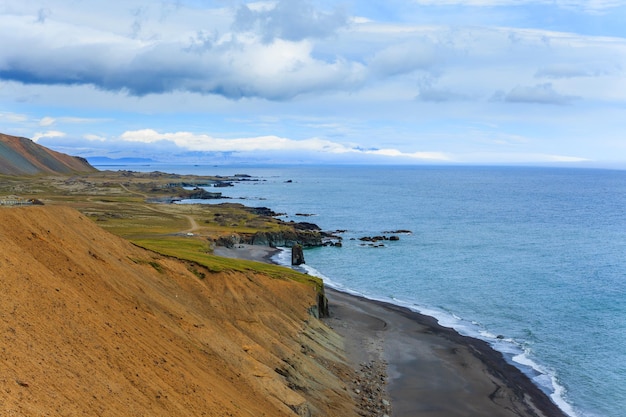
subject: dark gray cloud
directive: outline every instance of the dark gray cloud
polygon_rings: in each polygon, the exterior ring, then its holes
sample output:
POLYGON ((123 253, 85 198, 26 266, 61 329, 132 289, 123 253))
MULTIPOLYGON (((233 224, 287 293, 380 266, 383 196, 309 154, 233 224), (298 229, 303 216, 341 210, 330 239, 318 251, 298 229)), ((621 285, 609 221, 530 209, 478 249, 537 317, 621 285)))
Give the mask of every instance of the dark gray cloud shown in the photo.
POLYGON ((293 41, 297 41, 309 38, 325 38, 334 34, 339 29, 346 26, 348 21, 347 13, 343 9, 338 9, 328 12, 318 10, 309 2, 305 0, 279 0, 274 8, 263 10, 253 10, 247 5, 242 5, 237 11, 233 29, 240 31, 258 31, 266 43, 278 38, 293 41))

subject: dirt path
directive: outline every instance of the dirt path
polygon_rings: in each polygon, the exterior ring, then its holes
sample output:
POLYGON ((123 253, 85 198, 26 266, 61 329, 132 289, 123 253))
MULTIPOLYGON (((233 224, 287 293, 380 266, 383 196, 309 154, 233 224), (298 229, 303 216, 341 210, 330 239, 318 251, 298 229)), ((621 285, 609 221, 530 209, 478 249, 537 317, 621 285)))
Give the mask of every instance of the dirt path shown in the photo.
MULTIPOLYGON (((169 212, 162 210, 160 210, 152 206, 146 204, 142 206, 149 210, 163 214, 180 216, 186 218, 189 223, 190 228, 182 231, 179 233, 191 233, 200 230, 200 227, 196 221, 192 216, 184 214, 174 213, 169 212)), ((121 188, 122 188, 129 193, 133 194, 138 195, 146 199, 149 197, 145 194, 128 189, 124 184, 119 184, 121 188)))
POLYGON ((200 229, 200 227, 192 216, 188 215, 180 215, 186 218, 189 221, 190 225, 190 229, 183 231, 183 233, 189 233, 194 232, 200 229))
POLYGON ((149 197, 145 194, 139 192, 133 191, 129 189, 123 184, 119 183, 120 187, 129 193, 133 194, 138 195, 146 199, 149 197))

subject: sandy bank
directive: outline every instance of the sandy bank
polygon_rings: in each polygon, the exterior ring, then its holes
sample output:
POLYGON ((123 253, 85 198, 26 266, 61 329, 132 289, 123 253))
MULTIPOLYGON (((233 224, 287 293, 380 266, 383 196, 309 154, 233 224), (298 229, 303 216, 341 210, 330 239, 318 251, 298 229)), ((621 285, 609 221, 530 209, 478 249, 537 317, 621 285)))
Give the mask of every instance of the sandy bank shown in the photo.
POLYGON ((203 416, 272 417, 315 416, 357 417, 350 389, 343 381, 351 380, 352 371, 345 363, 341 338, 307 313, 318 297, 315 287, 254 272, 212 271, 197 265, 147 251, 105 231, 77 211, 60 206, 0 208, 0 334, 3 340, 0 349, 0 416, 203 416))

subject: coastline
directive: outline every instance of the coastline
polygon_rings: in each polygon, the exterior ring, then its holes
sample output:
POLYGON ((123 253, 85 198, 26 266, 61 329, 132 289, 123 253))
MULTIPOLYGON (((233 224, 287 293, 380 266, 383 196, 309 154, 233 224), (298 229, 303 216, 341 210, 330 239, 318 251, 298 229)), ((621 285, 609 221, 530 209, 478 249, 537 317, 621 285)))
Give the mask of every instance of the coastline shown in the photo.
MULTIPOLYGON (((436 319, 393 304, 369 299, 326 287, 330 316, 323 321, 344 339, 347 360, 357 373, 368 367, 381 369, 386 375, 386 392, 381 395, 391 401, 392 417, 424 416, 433 417, 462 417, 479 416, 502 417, 568 417, 563 411, 520 370, 506 361, 501 353, 493 349, 487 342, 460 334, 454 330, 439 325, 436 319)), ((272 257, 281 250, 262 246, 241 245, 235 248, 216 248, 215 255, 273 263, 272 257)), ((369 378, 376 378, 375 384, 381 387, 380 372, 372 372, 369 378)))
POLYGON ((394 417, 422 416, 437 417, 485 416, 520 417, 542 416, 549 417, 566 417, 565 413, 521 371, 506 361, 500 352, 493 349, 484 341, 459 334, 455 330, 441 326, 434 318, 388 303, 372 300, 326 287, 331 317, 325 321, 345 339, 347 354, 352 362, 380 360, 387 364, 388 390, 394 417))

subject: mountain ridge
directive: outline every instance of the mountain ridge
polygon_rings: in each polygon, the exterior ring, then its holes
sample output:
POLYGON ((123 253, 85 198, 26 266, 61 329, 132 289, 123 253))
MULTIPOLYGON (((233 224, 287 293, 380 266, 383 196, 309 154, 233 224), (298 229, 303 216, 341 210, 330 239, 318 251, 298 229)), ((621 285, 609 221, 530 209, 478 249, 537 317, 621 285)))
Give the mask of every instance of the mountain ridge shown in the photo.
POLYGON ((72 156, 55 151, 36 143, 30 139, 26 138, 8 135, 0 133, 0 174, 18 176, 23 175, 27 176, 45 174, 69 174, 83 172, 92 172, 97 170, 85 159, 80 157, 72 156))

